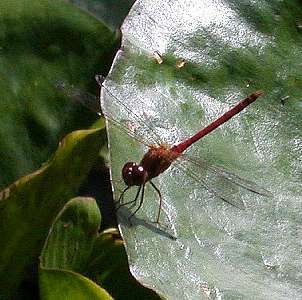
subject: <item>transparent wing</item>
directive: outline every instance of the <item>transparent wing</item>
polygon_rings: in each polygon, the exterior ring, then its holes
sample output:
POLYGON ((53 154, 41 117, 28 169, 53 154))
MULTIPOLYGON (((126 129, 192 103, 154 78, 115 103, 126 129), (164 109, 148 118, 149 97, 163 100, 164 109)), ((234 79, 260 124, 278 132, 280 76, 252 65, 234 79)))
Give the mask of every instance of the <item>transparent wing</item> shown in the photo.
POLYGON ((209 163, 199 158, 188 156, 184 154, 182 158, 190 162, 194 165, 198 166, 199 169, 203 169, 210 173, 213 176, 218 176, 225 179, 226 180, 245 189, 257 194, 268 197, 273 197, 272 193, 266 189, 260 186, 254 182, 244 178, 228 170, 223 167, 212 164, 209 163))
POLYGON ((100 115, 103 115, 110 123, 123 132, 124 132, 140 143, 149 146, 151 142, 156 143, 155 138, 151 128, 144 125, 143 119, 133 113, 126 107, 127 106, 106 89, 113 101, 119 105, 114 106, 118 110, 120 106, 127 111, 135 120, 135 125, 132 121, 125 119, 121 119, 115 118, 109 113, 105 113, 101 110, 99 98, 92 94, 83 91, 74 87, 74 86, 64 82, 56 82, 56 87, 63 92, 74 101, 83 105, 92 111, 100 115), (148 131, 148 141, 142 133, 140 134, 136 128, 140 128, 140 132, 144 132, 148 131), (151 135, 152 137, 151 141, 149 140, 151 135), (143 126, 143 131, 141 128, 143 126))
POLYGON ((270 192, 251 181, 241 177, 236 174, 229 171, 224 168, 206 162, 198 158, 190 157, 184 154, 180 159, 176 161, 176 167, 182 171, 191 178, 198 182, 198 183, 210 193, 222 200, 240 209, 245 209, 245 205, 242 199, 244 189, 263 196, 272 197, 270 192))
POLYGON ((77 103, 83 105, 90 110, 100 115, 101 115, 100 102, 99 104, 98 98, 94 95, 87 92, 85 92, 80 89, 76 88, 72 85, 63 81, 59 81, 55 83, 55 87, 59 90, 61 91, 72 100, 77 103))
POLYGON ((233 186, 231 192, 230 190, 230 186, 226 186, 224 181, 223 185, 221 179, 220 182, 213 182, 213 177, 211 181, 203 174, 198 174, 190 168, 186 166, 183 162, 177 161, 175 166, 195 181, 202 187, 211 194, 216 197, 227 203, 232 205, 240 209, 245 209, 245 207, 244 203, 241 198, 237 196, 235 198, 234 195, 235 195, 237 191, 235 190, 233 186))
MULTIPOLYGON (((163 143, 162 139, 156 132, 156 128, 150 123, 148 119, 148 115, 145 110, 146 104, 138 95, 135 95, 135 107, 140 108, 136 112, 129 108, 116 94, 117 93, 110 89, 103 83, 104 77, 97 75, 96 79, 101 86, 101 100, 102 112, 105 117, 112 122, 116 124, 117 123, 122 126, 126 126, 131 127, 132 132, 131 136, 136 136, 140 139, 148 141, 147 145, 154 144, 158 144, 163 143), (122 118, 121 116, 127 116, 122 118)), ((108 78, 105 83, 109 82, 108 78)))

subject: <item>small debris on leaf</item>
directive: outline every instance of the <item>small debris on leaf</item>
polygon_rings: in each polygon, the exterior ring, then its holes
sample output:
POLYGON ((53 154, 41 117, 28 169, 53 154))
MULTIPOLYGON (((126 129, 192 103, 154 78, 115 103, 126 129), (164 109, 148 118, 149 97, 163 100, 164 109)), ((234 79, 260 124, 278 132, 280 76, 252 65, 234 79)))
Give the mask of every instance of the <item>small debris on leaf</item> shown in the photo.
POLYGON ((162 64, 163 62, 163 58, 161 54, 157 51, 155 51, 154 53, 153 51, 153 56, 156 61, 158 64, 162 64))
POLYGON ((183 67, 184 67, 185 63, 186 63, 185 59, 182 58, 182 59, 177 60, 176 63, 176 68, 179 69, 183 67))
POLYGON ((285 102, 291 97, 289 96, 284 96, 286 97, 282 97, 281 100, 281 104, 284 105, 285 105, 285 102))

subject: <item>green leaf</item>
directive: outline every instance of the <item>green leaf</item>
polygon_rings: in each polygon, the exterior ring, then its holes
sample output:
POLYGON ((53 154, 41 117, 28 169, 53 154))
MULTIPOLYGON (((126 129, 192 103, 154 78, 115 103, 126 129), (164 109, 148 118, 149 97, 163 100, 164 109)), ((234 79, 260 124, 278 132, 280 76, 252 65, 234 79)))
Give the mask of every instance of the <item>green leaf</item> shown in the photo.
MULTIPOLYGON (((45 291, 45 284, 41 287, 44 299, 53 294, 51 290, 47 290, 47 286, 52 284, 53 290, 57 290, 57 283, 52 282, 52 278, 48 281, 45 277, 45 269, 48 273, 49 269, 62 269, 82 273, 107 290, 117 299, 127 298, 128 299, 138 298, 145 299, 159 299, 152 291, 141 286, 130 274, 124 249, 122 240, 120 238, 116 229, 109 229, 104 231, 98 236, 98 229, 100 225, 100 216, 98 207, 94 199, 77 197, 68 202, 57 217, 51 229, 40 258, 40 265, 39 274, 40 278, 44 278, 44 283, 47 283, 45 291)), ((74 287, 66 285, 67 292, 74 287)), ((60 275, 59 278, 63 277, 65 275, 60 275)))
POLYGON ((103 287, 116 299, 159 299, 159 296, 151 290, 141 285, 130 273, 123 242, 121 239, 117 229, 107 229, 100 234, 95 243, 90 262, 86 270, 89 277, 90 278, 103 287))
POLYGON ((85 271, 93 246, 97 237, 101 219, 100 212, 96 202, 93 198, 77 197, 68 202, 57 217, 51 229, 40 258, 40 264, 42 268, 55 269, 64 269, 82 273, 85 271))
POLYGON ((0 147, 0 189, 36 169, 55 151, 58 141, 69 132, 81 128, 88 128, 97 116, 74 103, 55 88, 55 83, 59 81, 68 82, 81 89, 98 92, 98 88, 93 76, 98 73, 106 74, 110 67, 112 58, 118 45, 118 36, 102 23, 76 7, 61 0, 1 0, 0 5, 0 137, 1 142, 0 147))
POLYGON ((64 207, 57 217, 50 231, 42 252, 40 260, 39 279, 40 277, 40 292, 42 299, 62 299, 62 294, 64 299, 112 299, 108 293, 87 278, 73 272, 86 272, 93 246, 97 238, 101 220, 100 212, 96 202, 93 198, 78 197, 69 201, 64 207))
POLYGON ((99 300, 108 299, 113 299, 106 291, 97 285, 92 281, 81 275, 67 270, 44 269, 40 274, 40 283, 41 291, 40 295, 43 300, 54 300, 58 299, 67 300, 71 299, 76 300, 80 300, 101 299, 99 300))
MULTIPOLYGON (((116 200, 125 187, 121 182, 121 170, 126 161, 139 161, 146 151, 145 147, 115 126, 124 123, 130 133, 138 133, 149 144, 156 142, 158 135, 164 141, 170 144, 183 140, 211 122, 240 100, 256 90, 263 90, 266 94, 243 112, 189 149, 187 154, 218 164, 246 178, 271 191, 275 197, 263 197, 226 182, 217 177, 206 177, 213 187, 232 199, 237 198, 245 202, 246 210, 240 210, 220 200, 203 187, 201 182, 194 181, 187 172, 197 172, 196 168, 181 160, 154 180, 163 195, 161 226, 150 223, 156 219, 158 207, 158 194, 147 184, 143 206, 129 224, 127 217, 134 208, 128 207, 119 210, 120 228, 125 241, 130 267, 133 275, 141 282, 171 299, 198 299, 208 297, 230 299, 296 299, 301 298, 301 271, 302 266, 300 241, 302 201, 301 176, 302 172, 300 160, 302 153, 301 124, 301 28, 300 19, 302 10, 300 1, 183 1, 146 1, 136 1, 122 28, 123 36, 122 50, 118 52, 111 71, 104 84, 106 88, 101 99, 103 110, 116 121, 110 125, 109 134, 112 164, 112 174, 116 200), (154 58, 154 50, 162 55, 163 63, 159 65, 154 58), (175 66, 181 60, 185 62, 184 67, 175 66)), ((133 200, 137 189, 132 187, 124 197, 124 202, 133 200)))
POLYGON ((78 6, 87 11, 93 15, 97 18, 104 21, 106 23, 112 28, 119 28, 124 19, 135 0, 125 0, 121 1, 113 0, 69 0, 69 2, 73 3, 78 6))
POLYGON ((20 179, 8 188, 1 192, 0 211, 0 289, 2 296, 12 294, 22 279, 26 268, 34 262, 40 253, 49 229, 54 219, 67 201, 77 193, 78 188, 97 159, 100 148, 105 142, 105 133, 102 127, 98 129, 85 130, 73 132, 63 139, 58 149, 51 160, 40 169, 33 173, 20 179))

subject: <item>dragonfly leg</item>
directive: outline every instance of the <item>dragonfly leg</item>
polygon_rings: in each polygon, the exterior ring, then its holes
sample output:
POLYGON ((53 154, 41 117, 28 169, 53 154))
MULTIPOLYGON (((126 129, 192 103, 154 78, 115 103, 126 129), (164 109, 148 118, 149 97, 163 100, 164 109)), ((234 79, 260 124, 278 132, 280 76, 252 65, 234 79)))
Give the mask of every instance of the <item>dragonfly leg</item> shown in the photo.
POLYGON ((122 192, 117 201, 116 200, 114 204, 116 205, 118 204, 120 205, 122 204, 124 199, 124 195, 126 192, 130 187, 128 185, 122 192))
POLYGON ((118 202, 119 204, 116 209, 117 210, 121 207, 129 204, 134 203, 134 205, 135 205, 139 195, 141 189, 141 185, 139 188, 136 195, 134 200, 129 201, 125 203, 122 203, 121 201, 123 198, 125 193, 130 187, 129 185, 128 187, 124 189, 124 190, 119 198, 118 202))
POLYGON ((131 224, 131 219, 138 211, 141 207, 143 203, 144 198, 145 184, 145 183, 142 185, 141 185, 137 194, 135 200, 137 200, 140 190, 142 189, 141 197, 140 200, 139 205, 134 212, 130 215, 128 219, 131 224))
POLYGON ((152 186, 156 191, 159 197, 159 206, 156 222, 154 222, 159 224, 160 215, 162 203, 162 196, 160 191, 152 181, 150 181, 150 183, 152 186))

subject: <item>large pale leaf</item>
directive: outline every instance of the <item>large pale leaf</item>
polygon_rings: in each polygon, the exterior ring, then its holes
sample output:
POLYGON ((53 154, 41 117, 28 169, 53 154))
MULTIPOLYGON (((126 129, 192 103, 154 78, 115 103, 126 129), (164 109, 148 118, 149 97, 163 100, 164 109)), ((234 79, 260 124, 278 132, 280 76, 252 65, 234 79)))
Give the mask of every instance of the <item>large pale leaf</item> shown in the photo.
MULTIPOLYGON (((240 210, 214 197, 197 182, 174 166, 160 176, 155 182, 162 192, 164 200, 160 228, 150 222, 155 220, 158 206, 156 193, 148 186, 142 208, 132 220, 133 227, 126 221, 131 208, 119 209, 120 228, 125 240, 131 271, 141 282, 172 299, 199 299, 204 297, 258 299, 297 299, 302 297, 301 270, 302 266, 300 238, 301 234, 301 157, 302 151, 301 128, 301 6, 299 1, 169 1, 137 1, 123 25, 123 48, 118 53, 109 76, 104 84, 107 88, 101 100, 104 111, 119 122, 111 123, 109 133, 112 164, 112 174, 116 198, 124 187, 121 181, 121 168, 127 160, 139 161, 146 150, 144 146, 118 129, 120 123, 126 124, 129 131, 139 133, 150 143, 154 143, 158 136, 167 143, 174 143, 195 132, 227 110, 243 97, 256 90, 263 90, 265 94, 245 111, 192 147, 187 153, 213 163, 217 163, 271 191, 275 197, 263 197, 239 188, 230 189, 217 183, 217 188, 232 198, 239 197, 245 204, 247 210, 240 210), (154 58, 154 51, 158 51, 163 57, 163 64, 158 64, 154 58), (154 130, 157 134, 149 134, 150 126, 154 130), (185 66, 175 64, 183 59, 185 66)), ((125 195, 125 201, 133 199, 137 189, 133 188, 125 195)))

